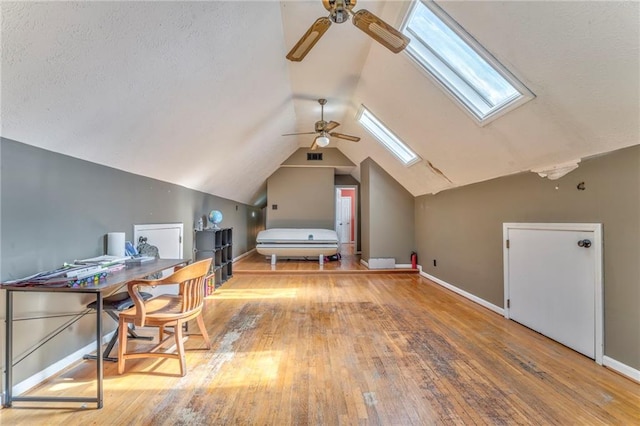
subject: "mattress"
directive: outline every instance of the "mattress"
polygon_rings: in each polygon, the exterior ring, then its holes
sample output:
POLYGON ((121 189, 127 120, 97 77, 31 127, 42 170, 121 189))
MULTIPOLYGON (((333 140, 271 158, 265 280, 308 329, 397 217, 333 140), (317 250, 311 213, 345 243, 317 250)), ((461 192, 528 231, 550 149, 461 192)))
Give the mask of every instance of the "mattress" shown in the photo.
POLYGON ((274 228, 266 230, 260 231, 257 237, 257 243, 300 244, 323 244, 330 243, 337 244, 339 241, 336 231, 325 229, 297 228, 274 228))
POLYGON ((339 243, 337 234, 334 230, 303 228, 273 228, 258 232, 256 249, 258 253, 272 256, 272 262, 275 261, 275 256, 295 257, 300 256, 329 256, 338 253, 339 243))

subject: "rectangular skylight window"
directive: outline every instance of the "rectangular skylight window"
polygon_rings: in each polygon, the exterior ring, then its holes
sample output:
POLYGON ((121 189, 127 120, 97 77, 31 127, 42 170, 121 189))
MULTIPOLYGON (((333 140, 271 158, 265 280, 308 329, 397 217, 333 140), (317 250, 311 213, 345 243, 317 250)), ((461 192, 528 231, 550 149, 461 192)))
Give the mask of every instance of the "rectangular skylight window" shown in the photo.
POLYGON ((410 56, 425 70, 482 125, 531 99, 535 96, 457 23, 431 0, 416 0, 410 10, 401 31, 412 40, 406 49, 410 56))
POLYGON ((376 117, 363 105, 362 105, 356 118, 361 125, 366 129, 386 148, 406 166, 409 166, 419 161, 420 157, 395 135, 376 117))

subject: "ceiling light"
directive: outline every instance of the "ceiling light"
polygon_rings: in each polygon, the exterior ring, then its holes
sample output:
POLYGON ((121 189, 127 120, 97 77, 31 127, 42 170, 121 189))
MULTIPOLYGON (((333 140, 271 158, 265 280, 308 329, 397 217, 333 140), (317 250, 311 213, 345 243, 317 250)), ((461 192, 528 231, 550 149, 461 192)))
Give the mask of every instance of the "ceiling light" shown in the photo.
POLYGON ((325 147, 329 145, 330 140, 328 136, 324 133, 323 133, 315 139, 316 144, 320 147, 325 147))

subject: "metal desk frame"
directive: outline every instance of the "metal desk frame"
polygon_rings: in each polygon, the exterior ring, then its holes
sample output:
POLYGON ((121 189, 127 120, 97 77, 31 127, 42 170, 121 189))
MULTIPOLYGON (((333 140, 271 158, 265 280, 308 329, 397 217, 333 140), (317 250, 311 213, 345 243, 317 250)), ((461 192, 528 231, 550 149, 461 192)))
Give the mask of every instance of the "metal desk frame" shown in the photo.
POLYGON ((115 293, 130 281, 141 279, 151 274, 186 263, 189 260, 179 259, 158 259, 158 260, 118 271, 108 276, 97 284, 80 287, 48 287, 44 285, 26 287, 28 286, 2 285, 1 289, 7 290, 6 301, 6 327, 5 358, 6 362, 5 373, 5 384, 4 407, 11 407, 13 402, 69 402, 96 403, 98 409, 103 408, 103 387, 104 365, 103 355, 101 350, 102 342, 102 323, 103 301, 104 297, 115 293), (56 292, 77 294, 82 293, 88 293, 95 294, 96 300, 96 374, 97 392, 95 398, 83 397, 28 396, 13 396, 13 292, 46 292, 51 293, 56 292))

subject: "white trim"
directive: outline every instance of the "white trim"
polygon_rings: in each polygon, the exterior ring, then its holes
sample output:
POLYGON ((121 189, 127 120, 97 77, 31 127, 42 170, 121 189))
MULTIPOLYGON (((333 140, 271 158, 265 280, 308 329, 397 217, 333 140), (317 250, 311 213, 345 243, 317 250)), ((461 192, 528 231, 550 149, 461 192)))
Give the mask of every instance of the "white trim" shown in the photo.
POLYGON ((366 267, 369 268, 368 262, 364 261, 366 260, 360 259, 360 263, 366 267))
POLYGON ((233 258, 232 262, 234 263, 239 260, 250 255, 251 254, 257 250, 254 248, 250 250, 234 258, 233 258))
POLYGON ((466 298, 476 303, 501 315, 504 315, 504 309, 466 291, 459 288, 440 279, 422 271, 422 267, 420 265, 420 275, 466 298))
POLYGON ((374 139, 380 143, 384 148, 406 167, 410 167, 423 159, 405 142, 398 136, 362 103, 356 115, 356 121, 372 135, 374 139), (408 156, 413 158, 406 159, 402 157, 402 150, 408 156), (374 126, 381 132, 376 134, 374 126))
POLYGON ((577 231, 593 232, 593 245, 595 262, 594 267, 595 289, 594 299, 595 305, 595 362, 603 366, 604 346, 604 324, 603 285, 603 271, 602 267, 603 257, 603 249, 602 224, 598 223, 503 223, 503 263, 504 285, 504 314, 505 318, 510 319, 507 300, 509 299, 509 252, 506 246, 506 242, 509 238, 508 229, 543 230, 554 230, 577 231))
POLYGON ((603 364, 604 366, 613 370, 620 374, 640 383, 640 370, 635 369, 607 356, 603 356, 603 364))
MULTIPOLYGON (((19 383, 13 386, 13 395, 17 396, 27 391, 51 377, 57 374, 64 369, 76 362, 83 359, 84 354, 90 353, 96 349, 96 344, 94 340, 93 342, 80 349, 40 371, 19 383)), ((109 341, 115 332, 115 330, 103 336, 102 343, 103 345, 109 341)))

